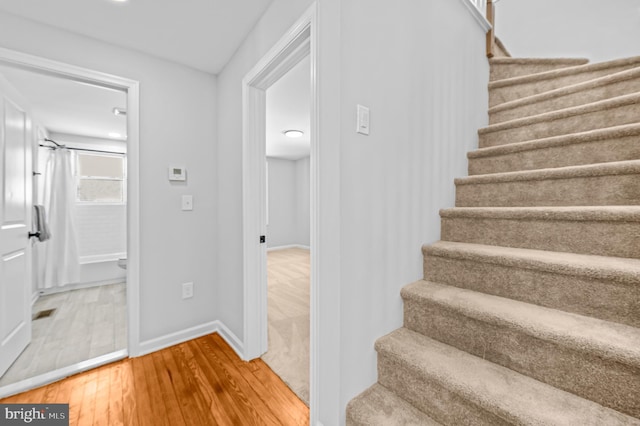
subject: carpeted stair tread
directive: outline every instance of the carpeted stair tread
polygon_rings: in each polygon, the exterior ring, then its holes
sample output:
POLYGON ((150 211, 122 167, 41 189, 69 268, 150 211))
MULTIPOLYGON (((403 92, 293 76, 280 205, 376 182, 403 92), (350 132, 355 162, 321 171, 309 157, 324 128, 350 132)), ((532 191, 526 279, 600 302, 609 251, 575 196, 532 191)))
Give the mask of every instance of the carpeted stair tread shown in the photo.
POLYGON ((439 241, 433 244, 424 246, 422 250, 424 255, 462 259, 502 265, 517 268, 534 269, 556 274, 576 276, 582 276, 594 279, 614 280, 636 288, 640 286, 640 260, 636 259, 601 256, 507 247, 444 241, 439 241))
POLYGON ((421 280, 404 287, 400 293, 404 299, 428 299, 432 302, 463 313, 465 316, 508 328, 512 328, 542 340, 550 341, 560 346, 565 346, 577 351, 594 354, 604 359, 620 362, 637 368, 640 367, 640 329, 624 325, 570 313, 469 290, 421 280))
POLYGON ((577 206, 573 207, 459 207, 440 211, 441 221, 441 239, 449 241, 464 242, 500 246, 569 252, 595 255, 640 258, 640 206, 577 206))
POLYGON ((598 63, 582 65, 543 72, 489 82, 489 106, 493 107, 502 103, 507 102, 590 80, 640 66, 640 56, 598 63))
MULTIPOLYGON (((506 368, 474 356, 404 328, 401 328, 377 340, 375 347, 382 361, 379 369, 380 383, 396 392, 396 388, 410 394, 406 397, 414 404, 426 404, 421 398, 425 389, 433 386, 448 391, 446 402, 440 404, 452 404, 445 410, 441 410, 437 416, 430 412, 431 417, 442 422, 439 416, 447 416, 450 422, 457 411, 461 400, 473 406, 465 409, 487 413, 491 418, 476 424, 494 424, 501 418, 500 424, 549 425, 640 425, 640 420, 636 419, 525 376, 506 368), (411 386, 420 379, 419 386, 411 386)), ((466 412, 461 419, 468 417, 466 412)))
POLYGON ((577 106, 511 120, 485 127, 478 130, 480 147, 500 145, 578 132, 627 124, 637 123, 640 109, 640 92, 639 92, 577 106))
POLYGON ((640 205, 640 160, 623 161, 554 168, 478 175, 455 179, 456 189, 456 207, 477 207, 490 206, 501 207, 593 205, 640 205), (608 188, 604 192, 601 188, 608 188))
POLYGON ((615 69, 626 66, 631 67, 640 66, 640 56, 631 57, 596 63, 591 63, 538 73, 494 81, 489 83, 489 88, 510 86, 526 82, 538 81, 560 76, 581 73, 585 73, 590 71, 608 69, 615 69))
POLYGON ((640 327, 640 263, 637 259, 599 256, 525 248, 514 248, 465 242, 440 241, 432 245, 423 247, 424 261, 423 279, 504 297, 614 322, 640 327))
POLYGON ((482 148, 468 153, 470 175, 494 173, 597 163, 630 160, 640 158, 640 123, 634 123, 588 131, 490 147, 482 148), (507 156, 511 161, 505 161, 507 156))
POLYGON ((601 77, 511 101, 500 104, 489 109, 490 120, 491 124, 551 111, 590 103, 640 91, 640 66, 601 77))
POLYGON ((585 58, 524 58, 498 57, 489 59, 491 68, 490 79, 492 81, 552 70, 562 68, 574 66, 583 65, 590 61, 585 58))
POLYGON ((429 337, 548 384, 632 416, 640 417, 640 400, 636 399, 640 391, 640 332, 638 328, 579 315, 433 282, 420 281, 405 287, 402 292, 405 305, 404 326, 429 337))
POLYGON ((455 179, 455 185, 485 184, 489 183, 539 180, 556 179, 566 179, 598 176, 635 174, 640 173, 640 160, 629 160, 623 161, 593 164, 542 169, 497 173, 464 177, 455 179))
POLYGON ((582 220, 591 221, 617 221, 640 222, 640 206, 560 206, 558 207, 459 207, 440 210, 440 217, 481 218, 520 219, 545 220, 580 221, 582 220))
POLYGON ((421 425, 428 426, 441 426, 441 424, 435 421, 425 414, 383 386, 376 383, 361 394, 351 400, 347 406, 347 426, 417 426, 421 425))

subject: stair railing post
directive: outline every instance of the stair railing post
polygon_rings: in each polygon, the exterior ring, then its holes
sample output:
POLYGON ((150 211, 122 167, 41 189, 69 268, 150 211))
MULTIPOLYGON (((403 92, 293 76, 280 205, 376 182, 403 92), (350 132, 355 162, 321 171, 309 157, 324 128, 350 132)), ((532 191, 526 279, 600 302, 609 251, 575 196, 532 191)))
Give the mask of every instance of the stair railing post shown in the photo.
POLYGON ((493 0, 487 0, 486 9, 486 17, 491 25, 491 29, 487 32, 486 37, 486 53, 488 58, 492 58, 494 56, 495 36, 495 6, 493 0))

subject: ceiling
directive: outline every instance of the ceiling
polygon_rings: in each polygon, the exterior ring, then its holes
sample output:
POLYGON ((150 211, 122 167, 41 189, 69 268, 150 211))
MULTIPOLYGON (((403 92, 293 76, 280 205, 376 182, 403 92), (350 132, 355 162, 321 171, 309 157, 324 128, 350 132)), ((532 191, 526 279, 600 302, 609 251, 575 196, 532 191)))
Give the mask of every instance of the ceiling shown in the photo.
POLYGON ((266 156, 294 160, 309 156, 310 150, 310 61, 308 56, 266 90, 266 156), (287 137, 282 133, 286 130, 301 130, 305 134, 300 138, 293 139, 287 137))
MULTIPOLYGON (((146 0, 128 0, 121 3, 110 0, 0 0, 0 10, 32 20, 124 47, 136 50, 211 73, 217 73, 221 70, 273 0, 184 0, 177 2, 146 0)), ((120 133, 126 139, 126 118, 112 114, 113 107, 126 107, 126 97, 124 93, 0 65, 0 72, 28 100, 38 122, 51 132, 112 139, 108 133, 120 133)), ((310 64, 307 57, 267 90, 267 156, 295 160, 308 156, 310 147, 310 64), (283 131, 290 129, 303 130, 303 138, 293 139, 284 136, 283 131)))
POLYGON ((109 43, 143 52, 214 74, 219 73, 273 0, 129 0, 122 2, 108 0, 0 0, 0 10, 25 18, 104 41, 109 43))
POLYGON ((98 87, 61 78, 44 75, 7 66, 0 65, 0 72, 22 95, 28 103, 37 122, 51 132, 93 137, 106 139, 125 140, 127 131, 126 116, 117 116, 113 114, 113 107, 126 107, 126 93, 119 91, 98 87), (121 137, 109 136, 109 133, 119 133, 121 137))

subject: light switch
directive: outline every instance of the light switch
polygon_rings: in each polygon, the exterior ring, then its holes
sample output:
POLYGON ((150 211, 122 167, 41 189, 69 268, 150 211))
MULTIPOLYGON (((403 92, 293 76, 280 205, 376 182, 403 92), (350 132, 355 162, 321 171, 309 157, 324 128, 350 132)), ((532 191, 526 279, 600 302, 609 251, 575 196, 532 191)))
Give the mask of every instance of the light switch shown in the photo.
POLYGON ((193 196, 191 195, 183 195, 182 198, 182 210, 185 211, 189 211, 193 210, 193 196))
POLYGON ((370 121, 370 117, 369 108, 358 104, 357 107, 357 127, 356 132, 365 135, 369 135, 370 121))

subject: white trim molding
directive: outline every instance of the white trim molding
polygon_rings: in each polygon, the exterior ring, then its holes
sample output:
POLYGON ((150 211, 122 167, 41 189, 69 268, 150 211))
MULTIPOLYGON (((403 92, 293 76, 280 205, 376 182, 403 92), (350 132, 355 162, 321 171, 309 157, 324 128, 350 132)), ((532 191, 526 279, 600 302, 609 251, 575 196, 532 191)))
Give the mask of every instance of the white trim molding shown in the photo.
POLYGON ((140 356, 155 352, 178 344, 204 336, 209 334, 216 333, 220 334, 223 338, 242 359, 243 355, 243 346, 241 340, 225 325, 220 321, 217 320, 203 324, 152 339, 144 341, 140 343, 140 356))
POLYGON ((0 398, 17 394, 49 384, 63 379, 70 376, 86 371, 123 359, 127 358, 127 350, 125 349, 107 354, 66 367, 55 370, 14 383, 0 387, 0 398))
POLYGON ((310 55, 311 43, 311 28, 315 15, 315 3, 261 60, 249 71, 243 80, 243 250, 244 272, 244 359, 249 360, 261 356, 267 349, 267 290, 266 245, 260 242, 260 235, 266 235, 266 155, 264 142, 266 113, 266 89, 291 69, 304 58, 310 55))
POLYGON ((319 232, 319 150, 318 135, 319 127, 318 62, 319 50, 318 45, 319 31, 317 22, 318 2, 314 1, 303 15, 247 74, 243 80, 243 265, 244 275, 243 288, 244 300, 243 359, 248 360, 260 357, 267 349, 267 293, 266 244, 260 244, 259 235, 266 235, 266 156, 264 143, 266 112, 265 90, 304 58, 308 56, 310 60, 311 99, 310 118, 311 123, 310 194, 311 217, 310 222, 311 279, 310 316, 310 424, 316 424, 318 419, 319 387, 319 371, 318 364, 319 354, 318 311, 317 307, 320 284, 318 278, 320 245, 319 232))
POLYGON ((461 0, 464 5, 465 5, 476 21, 478 23, 485 33, 489 31, 492 27, 488 20, 486 20, 485 13, 479 10, 474 1, 470 0, 461 0))
POLYGON ((292 244, 290 245, 286 245, 273 247, 267 248, 267 252, 283 250, 287 249, 296 248, 310 250, 310 246, 296 244, 292 244))
POLYGON ((139 356, 139 296, 140 274, 139 270, 140 254, 140 237, 139 164, 140 160, 139 139, 139 89, 140 83, 137 81, 32 55, 10 49, 0 48, 0 62, 15 67, 42 74, 100 87, 118 90, 126 93, 127 99, 127 225, 127 256, 128 260, 127 273, 128 346, 128 354, 132 356, 139 356))

